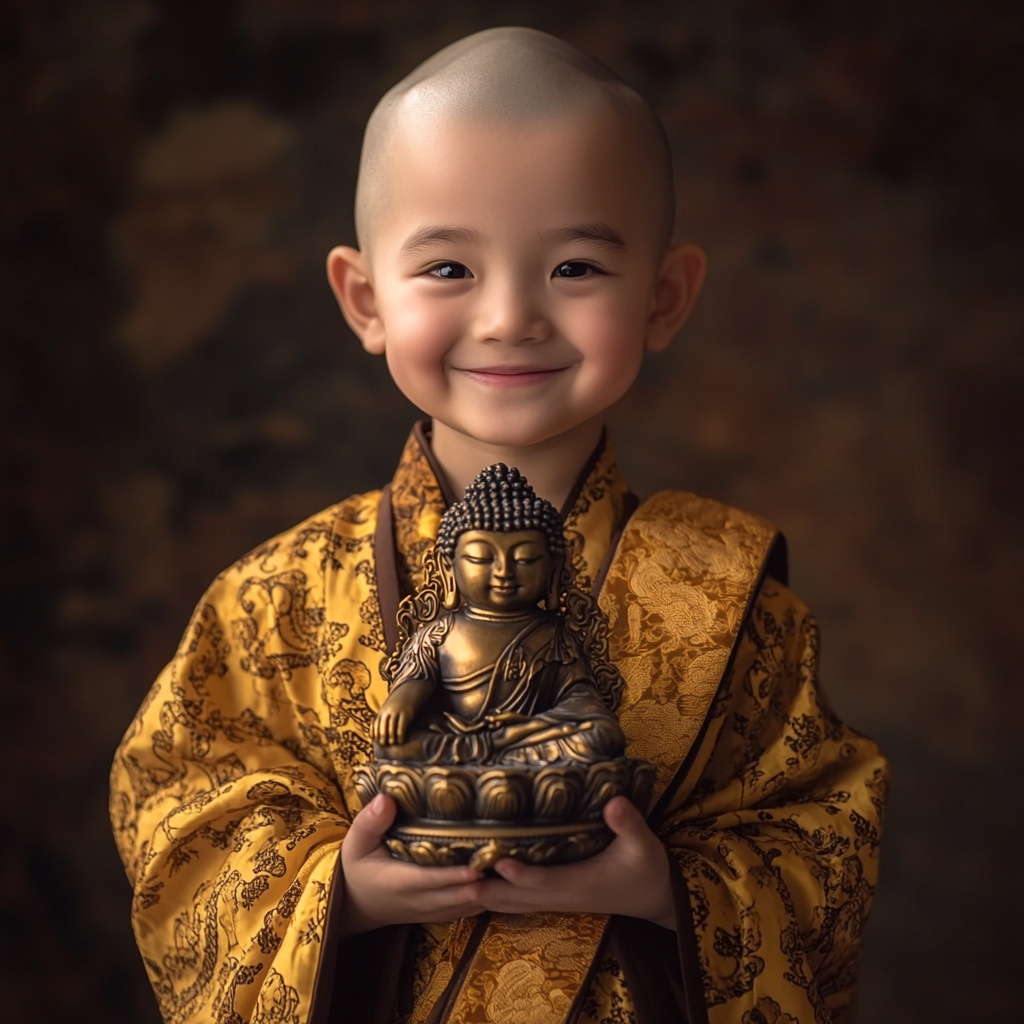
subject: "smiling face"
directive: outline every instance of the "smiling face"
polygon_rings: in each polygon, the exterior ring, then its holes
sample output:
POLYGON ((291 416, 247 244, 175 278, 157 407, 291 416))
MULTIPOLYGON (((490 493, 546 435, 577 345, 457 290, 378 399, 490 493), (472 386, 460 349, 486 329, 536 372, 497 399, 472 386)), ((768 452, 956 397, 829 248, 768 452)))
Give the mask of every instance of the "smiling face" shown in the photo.
POLYGON ((534 608, 547 593, 552 569, 552 561, 544 534, 536 529, 506 533, 472 530, 458 536, 453 563, 456 585, 461 596, 469 606, 500 612, 516 612, 534 608))
POLYGON ((658 328, 658 283, 663 254, 664 205, 644 166, 652 142, 621 115, 598 106, 587 116, 497 123, 416 116, 413 103, 388 143, 386 200, 375 215, 372 241, 363 255, 366 289, 354 299, 331 274, 346 314, 370 351, 384 352, 396 384, 413 403, 444 426, 486 444, 516 446, 536 445, 596 419, 626 391, 636 377, 645 348, 663 347, 671 335, 658 328))

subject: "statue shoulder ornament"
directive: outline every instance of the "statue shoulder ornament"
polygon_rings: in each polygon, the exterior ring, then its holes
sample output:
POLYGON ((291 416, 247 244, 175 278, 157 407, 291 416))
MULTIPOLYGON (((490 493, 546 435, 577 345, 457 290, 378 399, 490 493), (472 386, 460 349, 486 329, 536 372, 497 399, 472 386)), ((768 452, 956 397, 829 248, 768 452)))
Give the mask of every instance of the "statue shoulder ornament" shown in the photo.
POLYGON ((376 761, 358 773, 357 789, 364 804, 380 791, 395 799, 400 813, 385 842, 395 857, 428 866, 467 863, 484 868, 509 855, 532 864, 559 864, 583 859, 604 849, 613 837, 601 814, 612 797, 625 794, 645 812, 655 779, 651 763, 624 757, 625 738, 615 713, 625 684, 608 656, 607 623, 595 600, 575 587, 571 570, 565 563, 561 520, 553 506, 537 495, 518 471, 499 464, 486 468, 444 516, 434 549, 427 554, 423 586, 398 607, 399 643, 382 668, 390 691, 372 727, 376 761))

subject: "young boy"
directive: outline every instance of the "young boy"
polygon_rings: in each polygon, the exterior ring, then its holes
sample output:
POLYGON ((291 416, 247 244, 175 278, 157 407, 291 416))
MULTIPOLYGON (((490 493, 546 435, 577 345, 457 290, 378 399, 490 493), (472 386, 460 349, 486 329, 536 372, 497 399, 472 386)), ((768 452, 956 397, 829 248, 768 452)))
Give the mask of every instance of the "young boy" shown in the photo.
POLYGON ((704 280, 704 255, 693 246, 669 246, 675 211, 664 131, 647 103, 596 61, 551 37, 524 28, 473 35, 434 56, 383 97, 367 128, 357 196, 358 251, 344 246, 329 254, 328 277, 348 322, 369 352, 385 355, 395 382, 430 418, 412 432, 394 479, 383 491, 352 497, 255 550, 219 577, 200 603, 175 658, 156 683, 119 749, 113 772, 112 816, 119 847, 135 889, 135 933, 167 1021, 487 1021, 496 1024, 610 1021, 804 1024, 848 1020, 860 938, 875 883, 886 766, 872 743, 849 730, 825 706, 816 683, 817 628, 807 608, 786 588, 783 539, 759 517, 681 492, 662 492, 641 505, 628 491, 603 432, 603 414, 633 383, 644 352, 664 349, 686 320, 704 280), (647 819, 623 797, 608 803, 605 817, 617 838, 605 852, 578 864, 547 869, 499 860, 494 878, 465 867, 420 867, 391 859, 381 841, 396 812, 382 796, 360 810, 353 772, 371 756, 372 721, 387 695, 379 666, 395 642, 397 601, 413 589, 443 512, 483 467, 512 464, 562 513, 567 558, 608 617, 610 652, 627 685, 618 713, 629 754, 656 764, 655 801, 647 819))

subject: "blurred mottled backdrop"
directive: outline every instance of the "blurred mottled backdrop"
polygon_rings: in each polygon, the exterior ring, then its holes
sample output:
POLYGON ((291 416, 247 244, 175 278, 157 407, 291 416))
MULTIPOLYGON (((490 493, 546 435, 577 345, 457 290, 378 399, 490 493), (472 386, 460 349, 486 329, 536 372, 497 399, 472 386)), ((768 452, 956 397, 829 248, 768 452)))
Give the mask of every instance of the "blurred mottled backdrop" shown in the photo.
POLYGON ((683 235, 707 247, 711 270, 705 298, 671 352, 651 362, 614 418, 619 445, 637 491, 679 485, 770 515, 790 536, 794 585, 823 618, 825 685, 842 714, 883 743, 894 764, 894 788, 878 903, 867 936, 858 1019, 864 1024, 1010 1020, 1022 1007, 1022 664, 1024 316, 1021 236, 1024 225, 1024 6, 998 0, 489 0, 88 0, 7 0, 0 8, 2 269, 0 273, 3 571, 0 595, 3 755, 0 837, 0 1016, 3 1020, 149 1022, 158 1019, 128 925, 129 892, 106 825, 106 775, 114 747, 212 575, 260 540, 339 498, 387 479, 414 413, 346 329, 323 279, 327 248, 353 239, 351 203, 362 125, 380 93, 433 50, 473 30, 512 22, 549 30, 595 53, 650 95, 674 143, 683 235))

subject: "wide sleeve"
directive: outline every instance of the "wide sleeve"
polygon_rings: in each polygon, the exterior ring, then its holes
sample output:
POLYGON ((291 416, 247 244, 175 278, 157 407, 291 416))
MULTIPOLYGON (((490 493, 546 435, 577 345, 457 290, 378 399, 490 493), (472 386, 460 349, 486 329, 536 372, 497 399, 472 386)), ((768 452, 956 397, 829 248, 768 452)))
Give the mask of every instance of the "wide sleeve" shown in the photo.
POLYGON ((818 626, 809 611, 788 588, 768 579, 755 603, 732 669, 719 694, 683 787, 659 828, 689 900, 681 921, 696 941, 681 937, 685 973, 700 974, 709 1024, 835 1024, 848 1020, 862 933, 877 879, 881 820, 887 789, 887 767, 875 744, 842 723, 824 702, 818 683, 818 626), (697 960, 688 973, 686 958, 697 960))
MULTIPOLYGON (((341 567, 341 547, 328 513, 254 552, 221 576, 202 599, 174 658, 156 681, 117 751, 111 778, 111 811, 116 841, 134 892, 132 915, 135 935, 166 1022, 306 1022, 323 944, 329 897, 341 846, 355 810, 341 775, 347 765, 368 755, 367 725, 373 714, 365 699, 372 674, 363 661, 345 655, 352 646, 378 658, 359 638, 358 613, 352 623, 331 620, 325 598, 325 572, 341 567)), ((362 544, 343 537, 353 557, 362 544)))

